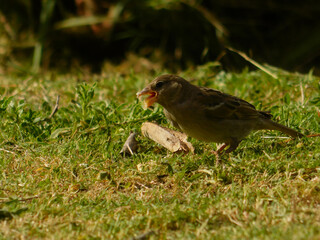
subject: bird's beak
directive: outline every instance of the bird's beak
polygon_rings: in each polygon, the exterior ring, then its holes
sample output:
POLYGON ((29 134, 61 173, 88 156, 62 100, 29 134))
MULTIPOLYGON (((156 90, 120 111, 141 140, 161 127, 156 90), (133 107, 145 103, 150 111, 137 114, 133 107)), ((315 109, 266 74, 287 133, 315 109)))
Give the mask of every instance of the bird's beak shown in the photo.
POLYGON ((158 92, 152 90, 148 87, 145 88, 141 91, 136 94, 139 99, 140 100, 142 96, 146 95, 150 95, 144 100, 144 102, 147 108, 151 106, 157 101, 158 97, 158 92))

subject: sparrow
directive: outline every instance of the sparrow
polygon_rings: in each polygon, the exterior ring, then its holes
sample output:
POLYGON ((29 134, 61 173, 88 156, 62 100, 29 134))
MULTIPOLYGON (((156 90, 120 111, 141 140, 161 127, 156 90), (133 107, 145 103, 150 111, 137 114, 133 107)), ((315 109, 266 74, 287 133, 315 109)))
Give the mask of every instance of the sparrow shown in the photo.
POLYGON ((272 116, 270 113, 258 110, 251 104, 246 101, 234 96, 209 88, 196 86, 181 77, 175 75, 167 74, 156 78, 141 91, 136 94, 139 99, 145 95, 147 96, 144 101, 147 107, 151 106, 155 103, 162 105, 164 109, 164 113, 166 117, 172 124, 176 128, 189 136, 202 141, 208 142, 223 143, 218 152, 220 152, 227 147, 226 153, 229 153, 236 149, 241 141, 253 131, 266 129, 280 131, 288 135, 293 138, 303 137, 304 135, 290 128, 271 120, 272 116))

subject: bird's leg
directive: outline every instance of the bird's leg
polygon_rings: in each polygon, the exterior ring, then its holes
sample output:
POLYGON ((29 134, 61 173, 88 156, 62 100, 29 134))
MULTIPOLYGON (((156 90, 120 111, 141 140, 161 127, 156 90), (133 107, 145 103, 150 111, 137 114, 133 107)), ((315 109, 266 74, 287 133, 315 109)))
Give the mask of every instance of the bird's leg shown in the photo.
POLYGON ((219 156, 221 153, 229 144, 224 143, 220 148, 219 146, 219 149, 215 151, 213 150, 210 151, 215 155, 218 160, 219 158, 219 156))
POLYGON ((216 159, 216 165, 219 165, 220 161, 220 158, 221 152, 229 145, 224 143, 220 148, 219 146, 219 149, 215 151, 214 150, 210 151, 215 155, 216 159))
POLYGON ((238 139, 232 138, 232 141, 230 142, 230 146, 226 151, 226 153, 230 153, 235 150, 238 146, 240 142, 241 141, 236 140, 238 139))
POLYGON ((240 142, 236 138, 232 138, 230 142, 231 143, 224 143, 217 151, 213 151, 213 153, 216 157, 217 161, 217 165, 220 161, 220 157, 219 157, 224 149, 228 146, 230 147, 224 152, 229 153, 230 153, 237 148, 240 142))
POLYGON ((229 144, 224 143, 216 152, 218 154, 220 154, 229 144))

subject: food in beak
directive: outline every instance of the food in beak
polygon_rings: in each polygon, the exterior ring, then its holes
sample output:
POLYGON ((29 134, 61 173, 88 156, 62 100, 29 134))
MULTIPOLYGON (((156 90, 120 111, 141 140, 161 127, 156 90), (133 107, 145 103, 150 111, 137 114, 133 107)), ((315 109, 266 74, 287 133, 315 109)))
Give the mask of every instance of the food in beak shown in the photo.
POLYGON ((141 97, 145 95, 149 95, 148 97, 144 99, 144 103, 147 108, 151 106, 156 102, 158 98, 158 94, 157 92, 152 90, 148 88, 146 88, 136 94, 140 101, 141 99, 141 97))

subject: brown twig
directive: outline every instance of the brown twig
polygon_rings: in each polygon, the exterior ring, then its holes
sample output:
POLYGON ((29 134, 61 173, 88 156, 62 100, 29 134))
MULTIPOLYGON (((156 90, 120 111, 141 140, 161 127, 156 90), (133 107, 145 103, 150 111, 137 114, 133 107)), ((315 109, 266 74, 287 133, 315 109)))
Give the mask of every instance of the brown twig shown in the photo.
POLYGON ((305 136, 309 138, 312 137, 319 137, 320 135, 320 133, 316 133, 318 134, 312 134, 305 136))
POLYGON ((2 200, 4 201, 0 201, 0 203, 4 203, 9 202, 13 200, 18 201, 27 201, 37 198, 41 197, 38 195, 34 195, 36 196, 25 197, 27 198, 13 199, 7 198, 2 200))
MULTIPOLYGON (((304 136, 308 138, 315 137, 320 137, 320 133, 316 133, 318 134, 312 134, 306 135, 304 136)), ((287 143, 295 139, 291 138, 290 138, 286 140, 283 142, 287 143)))

